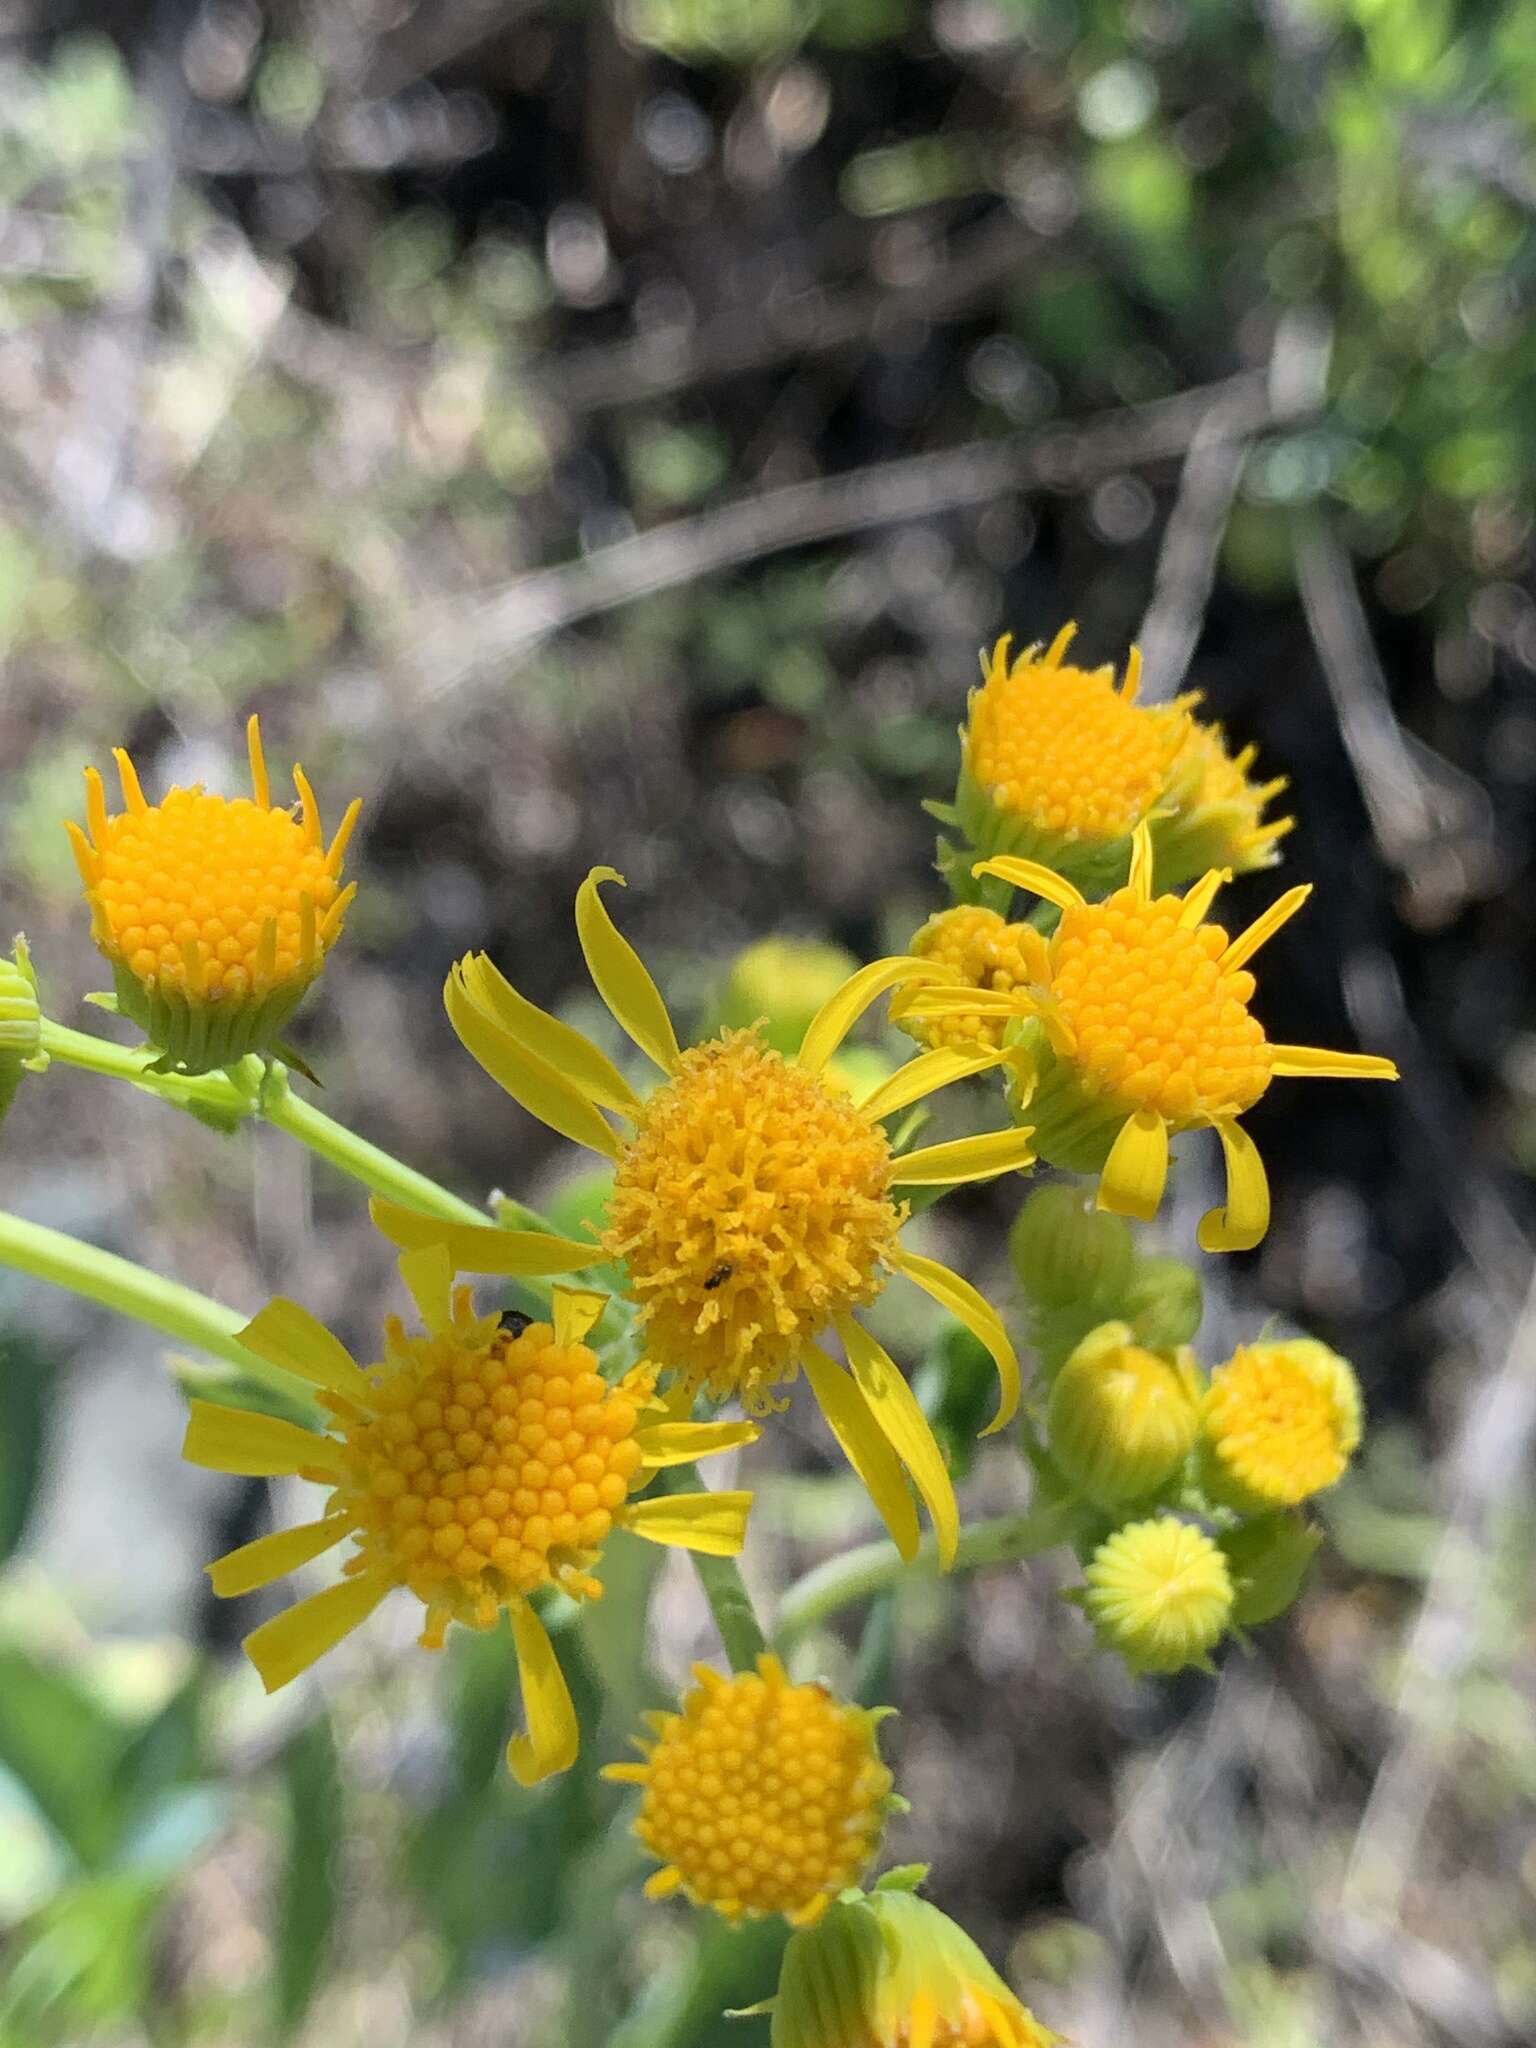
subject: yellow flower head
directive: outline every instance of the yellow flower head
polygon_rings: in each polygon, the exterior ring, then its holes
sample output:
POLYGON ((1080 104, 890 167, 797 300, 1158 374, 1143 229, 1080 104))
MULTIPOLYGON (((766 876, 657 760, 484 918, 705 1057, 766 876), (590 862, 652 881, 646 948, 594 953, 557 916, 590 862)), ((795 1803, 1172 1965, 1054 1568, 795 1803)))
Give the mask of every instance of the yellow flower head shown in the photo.
POLYGON ((959 1527, 953 1492, 939 1447, 904 1377, 853 1313, 880 1293, 891 1271, 905 1276, 966 1322, 993 1355, 1003 1386, 998 1428, 1018 1404, 1019 1363, 998 1315, 960 1275, 900 1247, 904 1188, 985 1179, 1030 1163, 1029 1131, 992 1132, 892 1157, 882 1120, 952 1081, 999 1063, 990 1047, 925 1052, 857 1098, 826 1075, 827 1064, 854 1023, 883 992, 935 971, 918 959, 883 960, 857 971, 821 1006, 792 1058, 773 1049, 754 1030, 726 1031, 684 1052, 653 979, 609 918, 599 885, 623 878, 597 867, 577 892, 576 927, 595 986, 620 1026, 661 1073, 644 1093, 590 1040, 528 1001, 481 955, 462 959, 446 985, 448 1015, 467 1050, 514 1099, 560 1134, 595 1150, 613 1165, 613 1190, 602 1242, 584 1244, 484 1226, 451 1226, 383 1201, 373 1204, 378 1224, 398 1245, 445 1244, 459 1270, 511 1273, 571 1271, 602 1258, 619 1260, 653 1360, 682 1393, 738 1398, 755 1415, 783 1407, 778 1389, 804 1371, 838 1441, 869 1489, 903 1554, 914 1554, 919 1533, 907 1473, 930 1510, 944 1561, 952 1558, 959 1527), (830 1327, 847 1355, 847 1370, 815 1341, 830 1327))
POLYGON ((771 2048, 1049 2048, 1060 2040, 1025 2008, 962 1929, 932 1905, 906 1891, 878 1887, 870 1896, 837 1901, 817 1926, 793 1936, 787 1948, 773 2010, 771 2048))
POLYGON ((636 1740, 644 1762, 608 1766, 604 1777, 644 1788, 634 1833, 663 1867, 647 1881, 646 1894, 656 1899, 679 1891, 732 1922, 778 1913, 798 1927, 814 1923, 838 1893, 855 1882, 877 1848, 890 1804, 892 1778, 878 1754, 876 1731, 883 1714, 839 1702, 820 1684, 792 1684, 777 1658, 764 1654, 755 1672, 727 1678, 701 1664, 695 1667, 696 1688, 683 1697, 680 1713, 650 1715, 651 1741, 636 1740))
POLYGON ((1191 1664, 1207 1665, 1209 1654, 1229 1622, 1234 1595, 1227 1564, 1219 1547, 1201 1529, 1171 1516, 1158 1516, 1125 1526, 1101 1543, 1086 1569, 1087 1589, 1081 1600, 1102 1646, 1120 1653, 1132 1670, 1141 1673, 1171 1673, 1191 1664))
POLYGON ((66 820, 90 907, 94 940, 112 966, 118 1007, 145 1031, 166 1067, 199 1074, 272 1046, 338 937, 355 886, 339 883, 344 855, 361 805, 354 799, 328 849, 323 842, 318 805, 301 767, 294 770, 301 812, 273 806, 257 718, 247 728, 253 797, 228 799, 193 788, 173 788, 159 805, 147 803, 128 753, 115 749, 124 809, 109 816, 101 777, 92 766, 85 770, 89 835, 66 820))
POLYGON ((24 1071, 42 1071, 48 1064, 47 1055, 41 1051, 41 1008, 36 979, 25 937, 17 935, 12 958, 0 957, 0 1117, 4 1116, 17 1091, 24 1071))
POLYGON ((1170 1481, 1192 1448, 1200 1427, 1200 1389, 1192 1355, 1186 1346, 1169 1358, 1136 1344, 1128 1324, 1111 1321, 1090 1332, 1079 1344, 1052 1385, 1047 1412, 1050 1451, 1065 1477, 1088 1500, 1111 1511, 1144 1499, 1170 1481))
POLYGON ((1165 886, 1176 886, 1217 867, 1244 873, 1272 867, 1281 859, 1279 841, 1293 829, 1295 820, 1289 816, 1267 820, 1264 813, 1287 786, 1284 776, 1259 782, 1250 775, 1258 754, 1251 744, 1231 753, 1221 724, 1191 719, 1175 763, 1166 802, 1151 820, 1158 867, 1165 886))
POLYGON ((657 1470, 753 1440, 753 1425, 657 1421, 652 1374, 642 1366, 612 1386, 584 1339, 606 1305, 598 1293, 556 1287, 551 1324, 475 1313, 468 1288, 454 1286, 447 1254, 439 1247, 403 1255, 400 1268, 426 1326, 418 1335, 389 1318, 382 1361, 363 1371, 336 1338, 295 1302, 275 1299, 240 1335, 248 1350, 318 1388, 329 1422, 324 1435, 271 1416, 194 1400, 183 1453, 194 1464, 245 1475, 299 1474, 330 1489, 319 1520, 247 1543, 208 1568, 215 1591, 225 1598, 253 1591, 348 1539, 356 1545, 339 1584, 303 1600, 255 1629, 244 1646, 269 1692, 288 1683, 365 1619, 391 1588, 407 1587, 426 1607, 421 1646, 440 1649, 451 1621, 486 1630, 508 1611, 522 1679, 528 1734, 509 1745, 509 1766, 525 1785, 570 1766, 579 1738, 569 1692, 530 1597, 551 1588, 580 1601, 601 1595, 593 1570, 614 1526, 655 1541, 726 1556, 741 1548, 751 1495, 737 1492, 629 1498, 657 1470))
POLYGON ((1247 963, 1310 896, 1310 886, 1291 889, 1236 938, 1205 920, 1225 873, 1213 869, 1182 897, 1153 890, 1153 840, 1145 823, 1133 832, 1129 881, 1102 902, 1088 902, 1072 882, 1050 868, 1011 856, 980 863, 975 871, 1041 896, 1061 911, 1040 984, 1007 995, 950 987, 920 989, 902 997, 903 1018, 967 1015, 1032 1018, 1038 1080, 1026 1103, 1040 1157, 1067 1170, 1100 1173, 1098 1205, 1148 1222, 1156 1214, 1165 1187, 1170 1135, 1203 1125, 1216 1130, 1227 1166, 1227 1203, 1204 1218, 1198 1236, 1205 1251, 1249 1250, 1264 1237, 1270 1216, 1267 1181, 1257 1149, 1237 1120, 1281 1077, 1396 1079, 1395 1065, 1377 1056, 1271 1043, 1249 1007, 1256 985, 1247 963))
POLYGON ((1362 1405, 1358 1383, 1348 1362, 1319 1341, 1301 1338, 1239 1347, 1230 1361, 1213 1371, 1203 1422, 1206 1480, 1210 1492, 1223 1502, 1249 1512, 1291 1507, 1336 1483, 1343 1475, 1362 1435, 1362 1405))
MULTIPOLYGON (((1006 994, 1030 987, 1045 970, 1045 941, 1030 925, 1011 924, 991 909, 963 904, 936 914, 913 936, 911 955, 931 962, 943 972, 945 983, 1006 994)), ((1008 1018, 974 1013, 913 1021, 904 1026, 915 1038, 931 1047, 959 1048, 976 1043, 1001 1049, 1008 1018)))
POLYGON ((1151 709, 1139 705, 1140 655, 1132 648, 1123 684, 1117 687, 1110 665, 1087 671, 1062 661, 1077 628, 1069 624, 1043 653, 1035 645, 1010 662, 1011 635, 999 641, 983 665, 984 683, 972 695, 962 739, 962 768, 954 817, 978 852, 1012 852, 1067 868, 1083 880, 1103 871, 1112 851, 1123 861, 1125 840, 1162 798, 1189 723, 1184 701, 1151 709))

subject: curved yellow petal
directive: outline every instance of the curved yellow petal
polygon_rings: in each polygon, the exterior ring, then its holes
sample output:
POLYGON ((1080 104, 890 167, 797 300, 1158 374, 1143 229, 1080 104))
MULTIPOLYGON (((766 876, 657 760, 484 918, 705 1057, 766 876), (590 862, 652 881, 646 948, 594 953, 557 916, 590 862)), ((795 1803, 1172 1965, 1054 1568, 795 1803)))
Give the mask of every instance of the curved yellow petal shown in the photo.
POLYGON ((370 1213, 378 1229, 394 1244, 405 1250, 441 1245, 455 1272, 530 1277, 577 1271, 601 1260, 600 1246, 537 1231, 506 1230, 492 1224, 472 1225, 451 1224, 376 1196, 370 1202, 370 1213))
POLYGON ((1209 1211, 1201 1220, 1197 1234, 1200 1247, 1210 1253, 1251 1250, 1265 1237, 1270 1219, 1270 1200, 1267 1176, 1257 1145, 1234 1119, 1221 1119, 1214 1123, 1225 1154, 1227 1182, 1226 1207, 1209 1211))
POLYGON ((1101 1174, 1096 1200, 1097 1208, 1143 1221, 1151 1221, 1160 1205, 1167 1178, 1169 1143, 1167 1123, 1156 1111, 1142 1109, 1128 1118, 1117 1135, 1101 1174))
POLYGON ((823 1005, 807 1028, 796 1056, 798 1065, 808 1073, 819 1073, 866 1010, 888 990, 914 981, 943 979, 942 973, 931 964, 910 956, 890 956, 868 964, 851 975, 823 1005))
POLYGON ((958 1048, 945 1047, 917 1055, 863 1097, 856 1106, 872 1121, 877 1121, 957 1081, 982 1072, 1002 1063, 1007 1056, 1001 1049, 980 1045, 958 1048))
POLYGON ((1000 856, 973 865, 971 872, 974 877, 992 876, 1007 883, 1012 887, 1032 893, 1064 910, 1084 907, 1086 899, 1071 881, 1043 864, 1013 856, 1000 856))
POLYGON ((1232 869, 1210 869, 1185 894, 1179 918, 1180 927, 1192 930, 1204 921, 1220 888, 1232 880, 1232 869))
POLYGON ((698 1423, 679 1421, 654 1424, 637 1431, 634 1439, 641 1452, 641 1466, 648 1470, 657 1470, 682 1464, 750 1445, 761 1435, 757 1425, 744 1421, 715 1421, 698 1423))
POLYGON ((973 1284, 940 1262, 900 1249, 892 1256, 892 1265, 941 1304, 973 1333, 991 1355, 998 1372, 1001 1392, 997 1413, 982 1435, 989 1435, 1005 1427, 1016 1413, 1021 1396, 1021 1372, 1019 1362, 1000 1315, 973 1284))
POLYGON ((240 1342, 257 1355, 310 1384, 336 1392, 363 1406, 370 1404, 374 1390, 345 1347, 317 1318, 295 1301, 277 1296, 237 1335, 240 1342))
POLYGON ((460 1040, 479 1064, 515 1101, 556 1132, 617 1162, 621 1150, 615 1134, 594 1103, 543 1059, 516 1040, 473 1002, 464 985, 462 961, 448 978, 444 993, 449 1018, 460 1040))
POLYGON ((502 1029, 566 1078, 593 1101, 630 1117, 641 1108, 640 1098, 611 1059, 582 1032, 556 1018, 521 994, 484 954, 467 956, 461 965, 466 993, 502 1029))
POLYGON ((1222 955, 1220 964, 1227 969, 1235 969, 1243 965, 1287 922, 1300 910, 1312 893, 1312 884, 1295 886, 1283 894, 1244 931, 1231 941, 1222 955))
POLYGON ((512 1738, 507 1749, 508 1767, 520 1785, 528 1788, 570 1768, 578 1756, 580 1732, 570 1692, 553 1646, 541 1619, 525 1600, 513 1600, 509 1609, 527 1732, 512 1738))
POLYGON ((934 984, 917 988, 892 1005, 892 1021, 970 1013, 1003 1017, 1030 1013, 1035 1005, 1025 990, 1002 991, 934 984))
POLYGON ((625 887, 623 876, 610 867, 593 867, 577 892, 575 915, 578 935, 593 983, 618 1024, 665 1073, 675 1072, 680 1053, 672 1021, 657 986, 634 948, 618 932, 600 896, 600 883, 611 881, 625 887))
POLYGON ((248 718, 247 729, 248 756, 254 803, 261 809, 271 808, 270 786, 260 731, 259 715, 254 713, 248 718))
POLYGON ((850 1369, 876 1420, 915 1483, 933 1521, 941 1567, 948 1570, 955 1560, 959 1531, 959 1513, 950 1476, 939 1445, 910 1385, 878 1342, 850 1316, 839 1316, 834 1322, 847 1353, 850 1369))
POLYGON ((290 1476, 317 1466, 340 1474, 344 1466, 344 1453, 335 1439, 315 1433, 288 1420, 193 1398, 181 1455, 191 1464, 238 1476, 290 1476))
POLYGON ((918 1149, 892 1161, 892 1180, 900 1186, 949 1185, 994 1178, 1006 1172, 1023 1170, 1034 1163, 1035 1155, 1032 1147, 1033 1127, 985 1133, 918 1149))
POLYGON ((556 1345, 567 1347, 581 1344, 601 1318, 608 1305, 609 1297, 604 1291, 557 1286, 552 1289, 552 1319, 556 1345))
POLYGON ((649 1541, 718 1556, 735 1556, 742 1550, 753 1496, 750 1491, 723 1491, 681 1495, 663 1495, 631 1504, 620 1512, 623 1526, 649 1541))
POLYGON ((1332 1078, 1359 1080, 1398 1080, 1400 1076, 1395 1062, 1383 1056, 1296 1045, 1277 1044, 1271 1047, 1271 1072, 1275 1077, 1332 1078))
POLYGON ((402 1252, 398 1261, 399 1272, 428 1331, 435 1336, 444 1334, 451 1328, 453 1317, 452 1297, 454 1272, 450 1257, 441 1242, 402 1252))
POLYGON ((910 1563, 917 1555, 921 1535, 916 1510, 904 1469, 856 1381, 817 1345, 807 1345, 800 1364, 831 1432, 871 1498, 900 1555, 910 1563))
POLYGON ((1041 665, 1048 667, 1055 667, 1059 665, 1072 641, 1076 636, 1078 628, 1075 621, 1064 624, 1059 630, 1041 659, 1041 665))
POLYGON ((292 1681, 368 1618, 389 1589, 389 1582, 381 1576, 364 1574, 349 1578, 298 1603, 264 1623, 245 1639, 243 1647, 269 1695, 292 1681))
POLYGON ((245 1544, 205 1567, 214 1592, 221 1598, 235 1597, 266 1586, 334 1547, 355 1526, 349 1514, 331 1514, 317 1521, 277 1531, 245 1544))
POLYGON ((1144 820, 1137 824, 1132 833, 1128 880, 1128 888, 1144 903, 1151 901, 1154 893, 1154 871, 1155 859, 1150 826, 1144 820))

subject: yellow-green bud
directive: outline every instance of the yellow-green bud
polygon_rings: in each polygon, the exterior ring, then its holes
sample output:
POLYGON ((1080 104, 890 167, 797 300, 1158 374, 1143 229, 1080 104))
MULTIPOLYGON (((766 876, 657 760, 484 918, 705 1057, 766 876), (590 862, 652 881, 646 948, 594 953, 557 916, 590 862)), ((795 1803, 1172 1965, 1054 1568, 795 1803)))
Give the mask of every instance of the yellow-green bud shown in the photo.
POLYGON ((18 934, 11 960, 0 956, 0 1118, 4 1115, 19 1088, 23 1071, 41 1071, 48 1063, 41 1049, 41 1010, 36 980, 25 938, 18 934))
POLYGON ((1272 1619, 1290 1607, 1298 1597, 1323 1538, 1320 1531, 1294 1514, 1276 1514, 1253 1519, 1222 1535, 1219 1540, 1236 1591, 1231 1621, 1238 1627, 1257 1626, 1272 1619))
POLYGON ((1087 1589, 1080 1599, 1102 1647, 1119 1652, 1133 1672, 1168 1674, 1192 1664, 1209 1668, 1209 1654, 1227 1627, 1233 1610, 1233 1588, 1224 1554, 1202 1530, 1169 1514, 1128 1524, 1100 1544, 1086 1568, 1087 1589))
POLYGON ((1315 1339, 1298 1338, 1239 1347, 1230 1360, 1213 1371, 1203 1414, 1200 1477, 1208 1497, 1243 1513, 1258 1514, 1294 1506, 1339 1481, 1359 1443, 1362 1429, 1362 1403, 1358 1383, 1349 1362, 1315 1339))
POLYGON ((760 1024, 766 1040, 786 1057, 797 1051, 807 1027, 825 1003, 858 968, 859 962, 838 946, 807 939, 773 935, 753 944, 736 956, 721 1002, 721 1022, 734 1029, 760 1024))
POLYGON ((1064 1182, 1047 1184, 1029 1194, 1010 1231, 1010 1252, 1020 1280, 1033 1300, 1044 1307, 1062 1307, 1088 1299, 1114 1306, 1133 1273, 1134 1251, 1131 1231, 1123 1219, 1091 1207, 1091 1192, 1064 1182))
POLYGON ((869 1896, 835 1902, 816 1925, 794 1934, 786 1949, 772 2020, 771 2048, 904 2048, 915 2040, 963 2044, 968 2048, 1049 2048, 1060 2039, 1027 2011, 967 1934, 935 1907, 908 1891, 877 1889, 869 1896))
POLYGON ((1168 1256, 1150 1256, 1138 1259, 1116 1307, 1133 1328, 1138 1341, 1153 1349, 1170 1349, 1191 1342, 1199 1328, 1203 1312, 1203 1290, 1199 1274, 1185 1262, 1168 1256))
POLYGON ((1108 1322, 1091 1331, 1076 1348, 1052 1385, 1047 1411, 1049 1448, 1059 1469, 1079 1493, 1094 1504, 1112 1511, 1149 1498, 1171 1479, 1192 1448, 1199 1430, 1202 1394, 1192 1353, 1186 1347, 1170 1358, 1136 1344, 1130 1326, 1123 1322, 1108 1322))

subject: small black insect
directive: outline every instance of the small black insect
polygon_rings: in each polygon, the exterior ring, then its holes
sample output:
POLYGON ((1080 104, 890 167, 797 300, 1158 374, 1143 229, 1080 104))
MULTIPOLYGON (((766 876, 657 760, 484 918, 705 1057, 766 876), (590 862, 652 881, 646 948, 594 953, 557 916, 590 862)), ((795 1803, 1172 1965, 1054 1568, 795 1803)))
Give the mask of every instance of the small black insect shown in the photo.
POLYGON ((729 1262, 722 1262, 714 1268, 703 1283, 704 1291, 711 1291, 723 1284, 733 1273, 735 1267, 729 1262))
POLYGON ((514 1339, 519 1337, 530 1327, 532 1319, 529 1315, 517 1310, 502 1311, 499 1320, 499 1326, 502 1332, 514 1339))

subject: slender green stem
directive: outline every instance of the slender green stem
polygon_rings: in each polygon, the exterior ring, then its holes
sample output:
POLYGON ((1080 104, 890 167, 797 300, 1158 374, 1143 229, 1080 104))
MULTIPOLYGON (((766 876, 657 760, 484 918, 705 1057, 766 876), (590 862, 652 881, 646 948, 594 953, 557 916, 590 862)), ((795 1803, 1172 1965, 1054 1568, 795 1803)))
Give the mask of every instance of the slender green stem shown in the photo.
POLYGON ((292 1092, 284 1075, 274 1068, 269 1086, 263 1088, 260 1109, 266 1120, 369 1189, 444 1221, 484 1226, 490 1221, 486 1213, 354 1132, 292 1092))
MULTIPOLYGON (((691 1552, 690 1557, 716 1623, 732 1672, 751 1672, 768 1646, 736 1559, 691 1552)), ((660 1476, 660 1490, 673 1494, 689 1494, 703 1489, 695 1466, 687 1465, 666 1469, 660 1476)))
MULTIPOLYGON (((780 1604, 774 1646, 783 1650, 839 1611, 891 1588, 910 1574, 937 1575, 939 1568, 935 1542, 931 1534, 922 1543, 917 1558, 908 1564, 889 1541, 870 1542, 814 1568, 789 1589, 780 1604)), ((954 1569, 962 1570, 1022 1559, 1043 1552, 1064 1540, 1069 1528, 1069 1514, 1059 1506, 984 1520, 962 1529, 954 1569)))
POLYGON ((249 1319, 176 1282, 167 1280, 120 1256, 0 1210, 0 1263, 71 1291, 233 1365, 249 1377, 276 1388, 288 1397, 307 1392, 299 1381, 245 1348, 237 1338, 249 1319))

